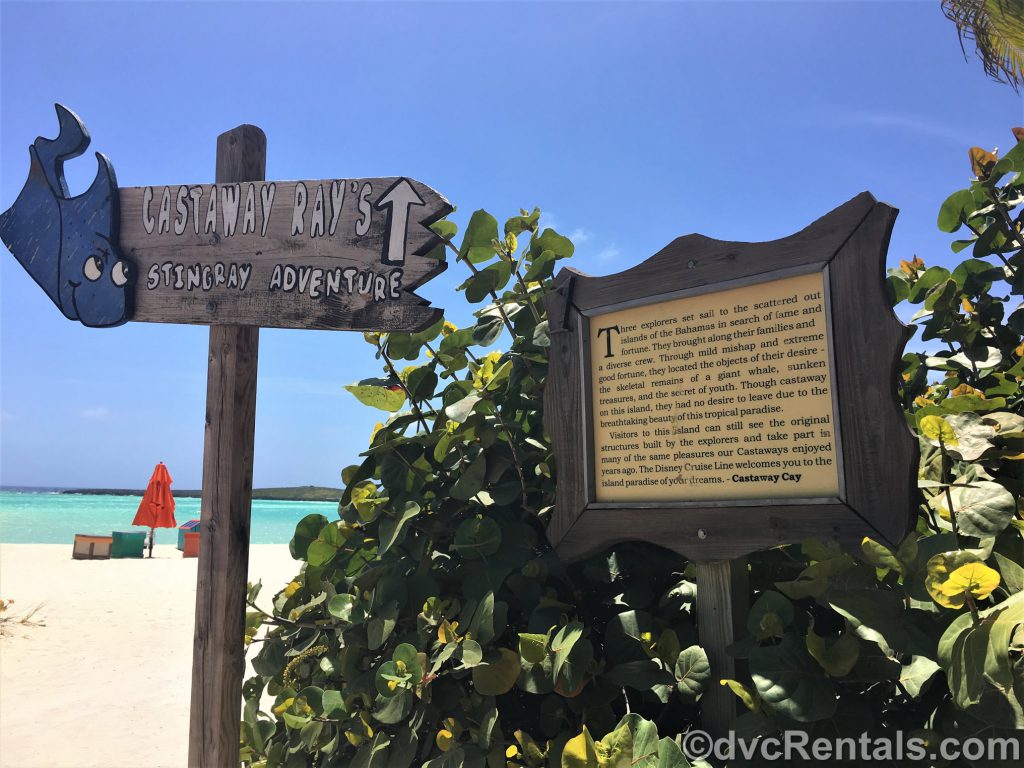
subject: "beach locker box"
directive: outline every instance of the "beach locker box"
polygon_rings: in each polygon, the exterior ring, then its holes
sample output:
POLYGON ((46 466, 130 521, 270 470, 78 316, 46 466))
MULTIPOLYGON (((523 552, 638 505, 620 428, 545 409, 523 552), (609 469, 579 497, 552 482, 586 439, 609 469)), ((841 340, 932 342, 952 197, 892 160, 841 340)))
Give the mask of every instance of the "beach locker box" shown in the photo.
POLYGON ((200 542, 200 533, 197 531, 193 532, 185 532, 184 536, 183 557, 185 558, 198 557, 200 542))
POLYGON ((134 532, 114 531, 112 534, 111 558, 142 558, 145 544, 146 532, 134 532))
POLYGON ((186 522, 178 527, 178 538, 177 549, 184 552, 185 546, 185 534, 188 532, 199 532, 200 528, 200 520, 193 519, 186 522))
POLYGON ((84 534, 76 534, 74 538, 73 551, 73 559, 110 559, 112 543, 112 536, 100 536, 84 534))

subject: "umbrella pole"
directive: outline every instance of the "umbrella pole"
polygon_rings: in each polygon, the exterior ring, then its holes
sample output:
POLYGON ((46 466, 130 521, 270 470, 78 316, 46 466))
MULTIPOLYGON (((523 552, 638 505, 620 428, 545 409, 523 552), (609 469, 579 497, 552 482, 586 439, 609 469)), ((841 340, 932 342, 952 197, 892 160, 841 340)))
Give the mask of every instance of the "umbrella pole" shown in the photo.
POLYGON ((149 558, 153 558, 153 552, 155 537, 155 528, 151 528, 150 532, 149 545, 149 558))

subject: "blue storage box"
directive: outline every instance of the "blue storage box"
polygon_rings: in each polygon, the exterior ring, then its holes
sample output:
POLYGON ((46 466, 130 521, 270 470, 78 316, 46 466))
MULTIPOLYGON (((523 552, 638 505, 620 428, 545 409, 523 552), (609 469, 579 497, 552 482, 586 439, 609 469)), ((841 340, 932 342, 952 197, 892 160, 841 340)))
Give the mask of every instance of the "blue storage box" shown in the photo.
POLYGON ((190 532, 199 532, 200 528, 200 520, 190 520, 178 527, 178 533, 177 549, 184 552, 185 546, 185 533, 190 532))

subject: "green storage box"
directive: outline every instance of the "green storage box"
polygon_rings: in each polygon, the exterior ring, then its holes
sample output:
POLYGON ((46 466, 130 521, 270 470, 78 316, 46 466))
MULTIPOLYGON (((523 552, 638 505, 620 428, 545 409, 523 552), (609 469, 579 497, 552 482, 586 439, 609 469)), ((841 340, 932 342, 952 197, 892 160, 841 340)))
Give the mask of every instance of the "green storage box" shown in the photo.
POLYGON ((112 534, 112 542, 110 554, 110 558, 142 558, 144 554, 144 548, 147 532, 124 532, 114 531, 112 534))

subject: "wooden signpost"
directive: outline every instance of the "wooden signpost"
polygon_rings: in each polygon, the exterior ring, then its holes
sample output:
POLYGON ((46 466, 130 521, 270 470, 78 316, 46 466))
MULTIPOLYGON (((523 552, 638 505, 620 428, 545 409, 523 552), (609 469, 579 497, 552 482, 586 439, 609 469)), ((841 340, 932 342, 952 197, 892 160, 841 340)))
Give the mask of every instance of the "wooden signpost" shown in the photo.
MULTIPOLYGON (((544 412, 558 462, 556 507, 547 535, 562 557, 576 560, 624 540, 645 540, 678 551, 696 563, 698 627, 716 679, 733 677, 734 665, 724 648, 734 640, 748 608, 745 554, 811 537, 856 544, 867 535, 896 547, 911 529, 917 446, 895 397, 897 363, 910 333, 892 314, 884 287, 884 262, 896 210, 863 193, 789 238, 767 243, 722 242, 694 234, 679 238, 647 260, 619 274, 594 278, 563 268, 547 301, 552 343, 544 412)), ((722 733, 733 718, 734 700, 728 689, 713 684, 701 699, 705 729, 722 733)))
POLYGON ((218 136, 215 185, 188 184, 118 189, 110 160, 97 153, 100 171, 87 192, 71 197, 64 179, 63 161, 83 154, 90 140, 79 117, 57 104, 60 131, 56 139, 37 138, 30 148, 30 175, 16 202, 0 216, 0 239, 66 317, 95 328, 131 321, 210 325, 207 399, 188 765, 213 768, 238 765, 241 690, 244 667, 244 617, 247 580, 259 327, 417 332, 437 321, 442 313, 412 292, 447 266, 432 254, 441 241, 429 228, 453 209, 440 194, 419 182, 402 177, 265 182, 266 137, 259 128, 245 124, 218 136))

